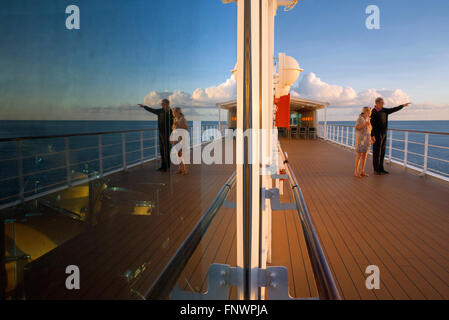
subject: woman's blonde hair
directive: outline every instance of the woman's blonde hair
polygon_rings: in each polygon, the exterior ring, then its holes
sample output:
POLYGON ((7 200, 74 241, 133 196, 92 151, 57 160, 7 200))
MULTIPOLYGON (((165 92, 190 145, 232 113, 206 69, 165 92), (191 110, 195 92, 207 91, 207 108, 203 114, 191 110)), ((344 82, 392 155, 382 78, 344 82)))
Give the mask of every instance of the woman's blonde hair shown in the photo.
POLYGON ((370 107, 366 107, 366 106, 362 108, 362 110, 361 115, 368 111, 370 111, 370 107))
POLYGON ((182 116, 184 116, 180 107, 176 107, 175 106, 174 111, 178 113, 182 116))

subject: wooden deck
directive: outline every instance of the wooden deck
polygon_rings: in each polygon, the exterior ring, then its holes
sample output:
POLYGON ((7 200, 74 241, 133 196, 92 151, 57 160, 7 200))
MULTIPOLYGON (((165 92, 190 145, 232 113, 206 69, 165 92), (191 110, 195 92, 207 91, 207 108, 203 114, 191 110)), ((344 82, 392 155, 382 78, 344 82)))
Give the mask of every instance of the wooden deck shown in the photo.
POLYGON ((164 184, 159 193, 159 215, 155 212, 150 216, 143 216, 124 214, 117 214, 98 224, 90 230, 79 235, 27 265, 25 275, 26 296, 30 299, 139 299, 139 294, 145 292, 208 207, 234 169, 232 165, 215 166, 189 165, 189 176, 175 175, 173 167, 171 173, 156 172, 156 163, 149 163, 142 168, 137 166, 126 173, 120 173, 113 179, 120 182, 120 187, 127 188, 144 193, 152 187, 146 183, 160 183, 164 184), (65 268, 69 265, 78 265, 81 275, 80 290, 67 290, 65 286, 65 268), (128 282, 124 276, 128 270, 135 274, 140 273, 135 280, 128 282))
MULTIPOLYGON (((449 299, 449 188, 447 184, 419 176, 392 165, 389 176, 371 176, 367 178, 352 177, 353 153, 339 146, 316 140, 285 140, 281 143, 303 191, 310 212, 343 299, 449 299), (380 269, 381 289, 368 291, 365 286, 365 270, 368 265, 377 265, 380 269)), ((155 172, 155 164, 148 164, 141 168, 136 168, 127 173, 119 173, 122 186, 145 191, 145 183, 166 183, 160 198, 161 212, 150 216, 117 215, 59 247, 28 265, 25 282, 28 299, 138 299, 149 287, 205 211, 235 167, 231 165, 190 165, 190 175, 186 177, 155 172), (81 290, 65 290, 65 267, 71 264, 79 265, 81 273, 81 290), (140 273, 136 280, 128 282, 123 276, 127 270, 140 273)), ((317 297, 317 292, 297 211, 290 210, 273 212, 272 266, 287 266, 289 273, 289 292, 292 297, 317 297)), ((236 264, 236 228, 235 209, 221 208, 197 249, 191 257, 177 283, 184 291, 207 292, 207 276, 210 263, 236 264)), ((292 194, 286 183, 281 202, 294 202, 292 194)), ((236 299, 236 288, 230 290, 230 299, 236 299)), ((235 201, 235 189, 230 191, 229 200, 235 201)))
MULTIPOLYGON (((273 232, 272 255, 272 261, 270 265, 287 267, 289 271, 289 292, 292 297, 308 298, 319 296, 313 278, 313 274, 308 256, 304 238, 296 210, 272 212, 272 228, 273 232)), ((211 263, 227 264, 234 268, 236 264, 236 213, 235 209, 222 208, 213 221, 201 243, 190 259, 178 282, 178 286, 184 291, 206 292, 208 285, 208 269, 211 263)), ((280 198, 282 202, 293 202, 293 195, 286 187, 284 195, 280 198)), ((233 300, 237 298, 237 292, 235 287, 231 287, 229 299, 233 300)), ((235 201, 235 187, 231 192, 229 197, 230 201, 235 201)))
MULTIPOLYGON (((149 163, 142 168, 138 167, 127 173, 120 173, 113 179, 120 182, 120 186, 141 192, 150 187, 144 183, 162 183, 166 185, 160 192, 160 215, 140 216, 117 214, 60 246, 28 265, 25 275, 26 295, 28 299, 136 299, 147 290, 208 207, 226 180, 236 168, 232 165, 190 165, 190 176, 181 176, 170 174, 155 172, 156 165, 149 163), (67 290, 65 286, 65 268, 69 265, 77 265, 81 273, 81 290, 67 290), (124 277, 127 270, 140 273, 136 280, 128 282, 124 277)), ((187 265, 178 281, 178 285, 184 290, 199 292, 207 291, 208 282, 207 277, 210 264, 217 262, 236 266, 236 224, 235 209, 221 208, 187 265)), ((296 211, 287 211, 273 212, 273 233, 280 235, 273 237, 272 265, 285 265, 289 270, 290 294, 295 297, 309 297, 318 295, 312 277, 312 273, 296 211)), ((286 191, 282 202, 293 201, 292 194, 286 191)), ((229 299, 234 299, 238 296, 234 286, 230 291, 229 299)), ((229 201, 235 201, 235 188, 229 193, 229 201)))
MULTIPOLYGON (((280 141, 283 148, 288 154, 289 160, 301 187, 311 215, 334 274, 341 294, 344 299, 449 299, 449 185, 431 178, 420 177, 412 171, 393 165, 385 167, 390 171, 390 175, 374 176, 363 178, 352 177, 354 158, 355 154, 342 147, 318 140, 285 140, 280 141), (365 286, 365 270, 368 265, 376 265, 380 268, 380 290, 367 290, 365 286)), ((368 173, 372 173, 372 164, 369 157, 367 165, 368 173)))

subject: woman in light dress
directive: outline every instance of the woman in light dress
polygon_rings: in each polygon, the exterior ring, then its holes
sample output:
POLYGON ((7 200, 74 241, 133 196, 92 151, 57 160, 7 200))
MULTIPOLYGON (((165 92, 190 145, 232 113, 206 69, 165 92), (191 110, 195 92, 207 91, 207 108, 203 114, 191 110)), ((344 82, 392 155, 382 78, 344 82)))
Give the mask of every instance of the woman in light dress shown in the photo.
POLYGON ((371 137, 371 126, 370 122, 371 110, 369 107, 363 107, 362 112, 357 119, 355 127, 356 131, 355 148, 356 153, 355 164, 354 177, 365 177, 369 176, 365 171, 366 160, 370 147, 370 145, 374 143, 374 137, 371 137))
MULTIPOLYGON (((182 112, 181 108, 177 107, 173 109, 174 118, 173 127, 173 131, 177 129, 181 129, 188 130, 188 125, 183 113, 182 112)), ((180 174, 187 175, 188 173, 187 164, 186 166, 185 154, 183 157, 182 150, 178 151, 178 156, 181 157, 181 161, 178 166, 178 170, 175 174, 180 174)), ((180 141, 176 142, 175 143, 175 144, 179 142, 180 141)))

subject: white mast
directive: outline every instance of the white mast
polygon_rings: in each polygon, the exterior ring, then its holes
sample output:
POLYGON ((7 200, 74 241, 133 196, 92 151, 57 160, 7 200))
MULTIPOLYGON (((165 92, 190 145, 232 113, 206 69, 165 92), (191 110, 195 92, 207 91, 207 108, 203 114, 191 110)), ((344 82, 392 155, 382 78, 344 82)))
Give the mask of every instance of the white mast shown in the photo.
POLYGON ((237 267, 239 271, 239 286, 238 295, 239 299, 261 299, 264 292, 258 289, 258 269, 266 267, 269 231, 269 227, 271 218, 269 210, 261 211, 261 187, 268 189, 272 186, 271 176, 261 176, 260 159, 260 150, 272 150, 271 142, 271 130, 273 126, 273 76, 274 18, 278 5, 293 6, 298 0, 281 1, 273 0, 221 0, 225 3, 237 2, 237 65, 235 74, 237 82, 237 133, 236 145, 237 167, 237 267), (263 129, 268 133, 261 142, 259 138, 259 129, 263 129), (253 132, 246 141, 241 133, 249 131, 253 132))

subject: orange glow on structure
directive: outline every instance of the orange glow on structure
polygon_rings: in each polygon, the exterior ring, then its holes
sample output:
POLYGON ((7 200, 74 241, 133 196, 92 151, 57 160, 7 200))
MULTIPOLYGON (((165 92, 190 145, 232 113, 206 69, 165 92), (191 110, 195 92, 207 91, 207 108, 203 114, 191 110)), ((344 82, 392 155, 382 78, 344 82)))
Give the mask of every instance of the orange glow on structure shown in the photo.
POLYGON ((277 102, 276 119, 276 127, 290 128, 290 94, 278 98, 277 102))

